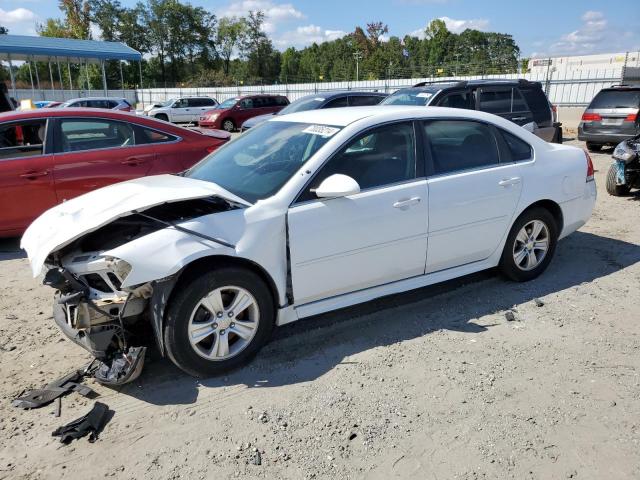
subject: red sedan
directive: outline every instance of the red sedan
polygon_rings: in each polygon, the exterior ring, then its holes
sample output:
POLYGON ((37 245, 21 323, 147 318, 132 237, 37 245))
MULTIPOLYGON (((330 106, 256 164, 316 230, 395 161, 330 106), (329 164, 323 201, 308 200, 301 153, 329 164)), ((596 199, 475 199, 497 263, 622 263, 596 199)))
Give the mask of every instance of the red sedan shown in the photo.
POLYGON ((215 130, 190 130, 150 118, 103 109, 69 108, 65 109, 41 109, 22 112, 8 112, 0 114, 0 238, 20 235, 35 218, 52 206, 91 190, 122 181, 144 176, 166 173, 176 173, 188 168, 229 140, 230 134, 215 130))

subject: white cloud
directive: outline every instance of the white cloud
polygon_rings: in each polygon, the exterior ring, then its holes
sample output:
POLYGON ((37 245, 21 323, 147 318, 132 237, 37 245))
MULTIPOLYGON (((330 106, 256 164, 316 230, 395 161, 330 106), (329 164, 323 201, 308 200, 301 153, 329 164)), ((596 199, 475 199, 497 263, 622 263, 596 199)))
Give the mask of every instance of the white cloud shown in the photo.
MULTIPOLYGON (((443 21, 449 31, 458 34, 467 29, 473 29, 482 31, 486 31, 489 25, 489 20, 485 19, 455 19, 445 16, 441 17, 437 19, 443 21)), ((409 36, 417 37, 421 39, 425 39, 425 30, 428 26, 430 22, 428 22, 426 26, 408 33, 409 36)))
POLYGON ((460 33, 467 29, 471 29, 483 31, 486 30, 489 25, 489 20, 485 19, 454 19, 449 17, 443 16, 445 17, 439 17, 440 20, 444 21, 446 25, 448 30, 454 33, 460 33))
POLYGON ((592 53, 597 49, 598 45, 602 43, 606 35, 606 31, 608 23, 602 12, 594 11, 587 11, 581 16, 582 24, 580 28, 562 36, 559 41, 551 44, 550 49, 551 53, 556 54, 569 54, 592 53))
POLYGON ((262 11, 265 15, 265 20, 263 24, 263 32, 270 34, 276 32, 281 24, 296 20, 301 20, 306 18, 305 14, 298 10, 290 3, 275 3, 270 0, 242 0, 242 1, 231 3, 227 7, 216 12, 219 17, 246 16, 249 11, 262 11))
POLYGON ((13 10, 5 10, 0 7, 0 23, 9 29, 9 34, 22 34, 35 35, 36 33, 35 26, 36 22, 39 18, 37 14, 28 9, 20 7, 13 10))
POLYGON ((316 25, 311 24, 304 26, 299 26, 294 30, 286 32, 276 38, 273 39, 275 45, 280 48, 283 49, 293 46, 299 48, 315 43, 321 43, 327 41, 333 41, 348 34, 341 30, 332 30, 324 29, 316 25))

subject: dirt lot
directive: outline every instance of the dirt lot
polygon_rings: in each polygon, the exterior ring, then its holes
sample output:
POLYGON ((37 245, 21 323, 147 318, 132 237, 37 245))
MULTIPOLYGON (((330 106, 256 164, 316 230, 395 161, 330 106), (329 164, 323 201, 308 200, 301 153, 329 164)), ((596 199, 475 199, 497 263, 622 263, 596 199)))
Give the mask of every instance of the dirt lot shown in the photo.
POLYGON ((74 393, 63 399, 61 419, 54 417, 52 405, 35 411, 19 411, 9 401, 25 387, 39 386, 83 364, 89 357, 61 336, 50 316, 51 291, 32 280, 26 262, 13 240, 0 242, 0 441, 0 478, 178 478, 277 478, 564 479, 640 479, 640 196, 617 198, 607 196, 603 183, 611 152, 595 155, 599 198, 590 224, 561 242, 550 268, 541 278, 526 284, 512 284, 489 272, 381 300, 284 327, 250 365, 225 377, 197 382, 155 355, 138 381, 117 391, 92 384, 115 414, 95 444, 83 439, 63 447, 50 433, 56 427, 85 413, 93 403, 74 393), (504 311, 513 308, 516 321, 506 321, 504 311))

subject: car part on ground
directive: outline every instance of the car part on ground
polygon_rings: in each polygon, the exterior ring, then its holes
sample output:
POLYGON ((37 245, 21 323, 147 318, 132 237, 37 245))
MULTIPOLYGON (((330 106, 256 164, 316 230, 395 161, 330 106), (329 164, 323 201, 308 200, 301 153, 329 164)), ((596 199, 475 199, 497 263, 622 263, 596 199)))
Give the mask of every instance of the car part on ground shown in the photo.
POLYGON ((0 120, 0 204, 4 207, 0 212, 0 238, 22 234, 31 221, 47 209, 90 190, 133 178, 166 173, 177 173, 189 168, 230 139, 230 133, 211 129, 187 129, 148 118, 109 110, 63 108, 65 109, 43 109, 3 114, 0 120))
POLYGON ((521 126, 528 126, 527 129, 547 142, 562 143, 562 124, 556 121, 553 107, 547 98, 540 82, 533 82, 526 80, 497 80, 448 81, 422 82, 411 87, 398 90, 384 100, 381 105, 404 105, 433 106, 477 110, 498 115, 521 126))
MULTIPOLYGON (((525 282, 542 273, 552 259, 556 241, 585 224, 596 202, 592 162, 582 149, 547 143, 503 118, 468 110, 385 106, 308 111, 277 117, 249 131, 180 176, 148 177, 114 185, 77 197, 44 213, 26 232, 20 245, 27 251, 34 276, 45 270, 45 283, 57 290, 54 318, 65 334, 110 367, 145 344, 131 332, 142 325, 151 326, 160 352, 189 374, 205 376, 235 368, 252 357, 268 338, 272 327, 383 296, 429 285, 497 266, 512 279, 525 282)), ((115 376, 123 381, 134 377, 126 372, 115 376)))
POLYGON ((600 90, 591 101, 581 118, 578 128, 578 139, 586 142, 588 150, 597 152, 604 146, 612 146, 640 134, 640 85, 620 85, 600 90))
POLYGON ((621 196, 628 195, 632 188, 640 188, 640 134, 632 138, 624 141, 617 145, 613 153, 613 158, 614 162, 610 165, 607 174, 606 187, 609 194, 615 196, 621 196))
POLYGON ((283 115, 310 110, 351 106, 373 106, 379 104, 383 99, 387 97, 387 93, 362 91, 333 91, 329 92, 320 92, 304 96, 296 100, 278 112, 257 116, 245 121, 241 126, 241 131, 245 131, 261 123, 270 119, 275 115, 283 115))
POLYGON ((60 378, 48 384, 42 388, 23 392, 12 401, 12 405, 17 408, 28 409, 40 408, 69 393, 74 391, 86 397, 91 397, 95 396, 95 392, 89 387, 81 384, 82 380, 88 375, 92 375, 94 368, 94 360, 84 367, 60 378))
POLYGON ((56 437, 60 437, 60 442, 64 444, 69 444, 72 440, 81 438, 89 434, 89 442, 92 443, 98 439, 98 436, 110 418, 110 411, 107 405, 100 402, 96 402, 88 413, 77 419, 72 421, 65 425, 58 428, 52 432, 52 436, 56 437))

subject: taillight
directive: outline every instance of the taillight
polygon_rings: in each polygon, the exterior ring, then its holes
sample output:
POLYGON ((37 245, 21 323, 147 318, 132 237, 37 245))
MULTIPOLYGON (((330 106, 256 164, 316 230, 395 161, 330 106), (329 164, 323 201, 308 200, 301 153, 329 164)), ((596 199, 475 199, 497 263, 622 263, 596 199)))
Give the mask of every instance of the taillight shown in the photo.
POLYGON ((596 113, 584 113, 582 116, 582 121, 601 121, 602 119, 601 115, 596 113))
POLYGON ((553 112, 553 113, 557 113, 557 106, 552 104, 551 107, 551 108, 553 112))
POLYGON ((216 150, 218 149, 219 145, 218 145, 207 146, 206 150, 208 153, 212 153, 216 150))
POLYGON ((627 115, 627 116, 624 121, 631 122, 635 122, 637 118, 637 114, 633 113, 635 114, 631 114, 627 115))
POLYGON ((589 182, 594 180, 594 168, 592 160, 589 154, 585 150, 585 154, 587 162, 587 167, 586 182, 589 182))

